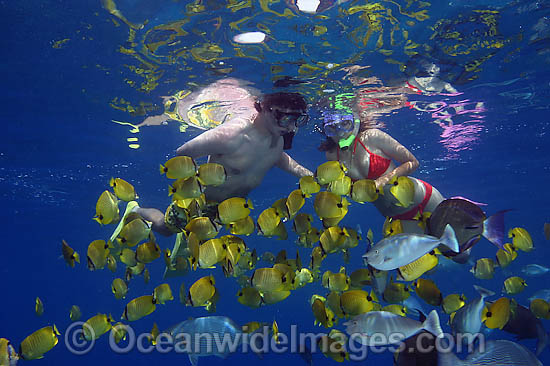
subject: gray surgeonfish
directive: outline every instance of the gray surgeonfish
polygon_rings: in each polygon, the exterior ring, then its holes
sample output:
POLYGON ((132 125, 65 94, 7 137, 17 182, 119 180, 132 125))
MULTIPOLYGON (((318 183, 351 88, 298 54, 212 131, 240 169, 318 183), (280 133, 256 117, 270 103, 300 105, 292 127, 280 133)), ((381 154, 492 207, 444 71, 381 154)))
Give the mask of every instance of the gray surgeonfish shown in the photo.
MULTIPOLYGON (((479 293, 480 297, 468 303, 457 311, 454 316, 451 323, 451 327, 454 335, 463 334, 469 334, 474 335, 480 332, 482 321, 482 312, 485 305, 485 298, 492 296, 496 293, 476 285, 473 286, 479 293)), ((473 341, 473 337, 468 340, 473 341)))
MULTIPOLYGON (((474 203, 464 199, 455 198, 445 200, 440 203, 432 213, 428 222, 428 234, 438 237, 444 232, 446 225, 450 224, 454 229, 460 248, 460 253, 462 253, 479 241, 482 236, 501 249, 502 249, 505 241, 504 214, 509 210, 500 211, 487 218, 484 212, 474 203)), ((444 255, 454 256, 458 253, 446 252, 444 255)))
POLYGON ((538 356, 544 349, 548 345, 549 337, 545 330, 541 320, 535 317, 535 315, 529 309, 518 304, 513 305, 509 321, 507 323, 503 328, 504 331, 517 335, 517 340, 526 339, 532 339, 534 338, 538 339, 536 353, 538 356))
POLYGON ((438 337, 443 333, 441 328, 438 314, 436 310, 432 310, 423 323, 419 321, 384 311, 372 311, 355 316, 349 321, 342 324, 346 327, 346 332, 354 339, 364 345, 371 346, 380 346, 398 343, 424 330, 428 331, 438 337))
POLYGON ((446 225, 445 229, 440 238, 429 235, 407 233, 397 234, 383 239, 371 248, 367 253, 363 255, 364 262, 377 269, 389 271, 406 265, 412 262, 433 250, 441 244, 445 245, 454 252, 459 252, 459 246, 453 229, 450 225, 446 225))
POLYGON ((487 365, 510 366, 541 366, 543 365, 534 354, 522 345, 516 343, 508 340, 489 340, 485 342, 483 353, 481 347, 469 355, 464 360, 460 360, 453 352, 445 352, 439 353, 439 366, 478 366, 487 365))
POLYGON ((226 358, 231 351, 230 347, 240 345, 243 339, 241 328, 232 319, 222 316, 209 316, 186 320, 178 324, 167 331, 174 339, 181 349, 177 351, 187 353, 190 361, 193 366, 198 366, 198 357, 215 356, 222 358, 226 358), (226 340, 225 344, 222 342, 226 340))

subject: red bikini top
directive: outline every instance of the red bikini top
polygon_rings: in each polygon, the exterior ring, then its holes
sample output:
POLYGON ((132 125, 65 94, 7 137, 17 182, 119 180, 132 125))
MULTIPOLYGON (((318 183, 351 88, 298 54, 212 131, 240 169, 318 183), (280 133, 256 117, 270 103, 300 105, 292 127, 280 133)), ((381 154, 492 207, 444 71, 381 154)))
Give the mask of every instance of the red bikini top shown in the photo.
MULTIPOLYGON (((373 180, 378 178, 386 172, 391 163, 391 159, 388 159, 382 156, 375 154, 368 150, 362 141, 357 137, 356 137, 354 141, 354 146, 352 154, 353 155, 355 154, 358 141, 364 149, 369 153, 369 168, 368 172, 367 179, 371 179, 373 180)), ((339 162, 339 153, 340 149, 338 147, 337 152, 337 158, 339 162)))

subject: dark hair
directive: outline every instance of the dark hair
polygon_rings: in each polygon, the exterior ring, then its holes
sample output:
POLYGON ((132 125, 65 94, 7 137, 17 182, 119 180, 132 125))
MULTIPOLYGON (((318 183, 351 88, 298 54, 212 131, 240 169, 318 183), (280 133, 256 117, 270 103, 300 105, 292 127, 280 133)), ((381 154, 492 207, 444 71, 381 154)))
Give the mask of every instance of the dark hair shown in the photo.
POLYGON ((265 94, 255 103, 256 110, 261 111, 262 108, 269 108, 273 106, 278 106, 289 109, 298 110, 307 110, 307 104, 304 98, 301 94, 297 93, 281 92, 265 94))

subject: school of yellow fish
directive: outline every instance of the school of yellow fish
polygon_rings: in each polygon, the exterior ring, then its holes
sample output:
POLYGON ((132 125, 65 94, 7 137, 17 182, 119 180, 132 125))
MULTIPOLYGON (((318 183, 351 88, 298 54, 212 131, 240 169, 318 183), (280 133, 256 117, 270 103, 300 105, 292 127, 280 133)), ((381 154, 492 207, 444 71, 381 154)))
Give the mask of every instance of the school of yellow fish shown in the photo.
MULTIPOLYGON (((443 295, 433 280, 422 277, 425 273, 436 270, 441 253, 436 249, 409 264, 398 269, 395 280, 390 280, 380 299, 373 289, 366 290, 383 272, 362 267, 349 273, 343 265, 337 273, 321 270, 323 260, 329 255, 343 253, 345 261, 362 240, 361 231, 337 225, 348 213, 350 203, 346 197, 357 203, 372 202, 379 194, 372 181, 364 179, 352 183, 341 164, 335 161, 326 162, 318 167, 315 175, 299 179, 299 187, 260 212, 255 221, 250 215, 254 207, 250 200, 235 196, 219 203, 213 216, 200 216, 206 206, 203 190, 205 185, 221 185, 225 180, 225 171, 220 164, 204 164, 198 167, 191 158, 183 156, 170 159, 160 167, 160 173, 175 181, 169 186, 168 193, 179 207, 185 208, 188 222, 183 232, 178 234, 174 250, 160 248, 151 229, 151 223, 130 210, 121 219, 119 211, 119 201, 129 202, 128 207, 135 207, 137 195, 132 184, 120 178, 111 178, 110 185, 113 191, 105 190, 97 199, 95 220, 102 225, 119 224, 109 240, 93 239, 87 249, 87 266, 90 272, 106 268, 115 273, 119 265, 125 265, 125 278, 114 278, 110 286, 115 299, 124 300, 128 293, 128 284, 134 276, 143 275, 146 282, 151 281, 147 265, 163 257, 166 268, 165 277, 184 275, 190 270, 205 271, 205 275, 190 285, 182 283, 179 289, 179 300, 184 306, 203 307, 209 312, 215 312, 220 298, 212 268, 220 266, 225 276, 235 278, 241 287, 235 296, 239 303, 252 309, 284 301, 293 291, 317 281, 328 291, 325 295, 314 295, 308 300, 311 306, 311 322, 330 329, 340 320, 371 311, 383 310, 406 317, 410 310, 403 303, 413 292, 428 304, 438 307, 452 318, 455 312, 467 303, 464 293, 443 295), (295 258, 288 258, 285 249, 275 255, 267 251, 261 254, 246 244, 244 237, 255 234, 287 240, 287 221, 298 236, 297 246, 311 249, 310 259, 304 264, 297 249, 295 258), (316 216, 322 221, 322 227, 314 228, 314 215, 300 211, 307 199, 312 199, 316 216), (270 267, 257 267, 259 260, 269 263, 270 267), (218 236, 223 228, 230 234, 218 236)), ((83 332, 85 340, 95 339, 110 331, 117 343, 126 338, 126 322, 136 321, 156 311, 158 306, 175 299, 168 283, 161 283, 152 292, 129 300, 118 318, 108 314, 98 314, 86 320, 83 332)), ((517 258, 519 251, 530 252, 533 248, 533 241, 525 229, 517 227, 509 231, 510 242, 496 253, 495 258, 478 259, 471 271, 476 279, 492 279, 496 268, 504 268, 517 258)), ((22 341, 17 356, 7 338, 0 339, 0 359, 3 365, 14 356, 29 360, 41 358, 58 343, 59 330, 53 325, 38 329, 22 341)), ((523 291, 528 284, 522 277, 512 276, 503 281, 503 291, 507 295, 485 307, 483 318, 486 327, 503 329, 515 304, 512 296, 523 291)), ((336 345, 323 353, 338 363, 350 358, 343 346, 347 338, 342 332, 332 329, 324 341, 336 345)), ((394 181, 391 193, 406 207, 412 194, 407 177, 399 177, 394 181)), ((550 304, 542 299, 534 299, 529 306, 537 318, 550 319, 550 304)), ((80 255, 63 239, 60 253, 71 268, 80 263, 80 255)), ((399 219, 384 224, 384 236, 400 234, 399 219)), ((68 316, 74 322, 81 318, 80 307, 73 305, 68 316)), ((35 307, 38 317, 44 314, 44 303, 37 296, 35 307)), ((155 322, 150 341, 154 344, 159 331, 155 322)), ((253 331, 261 323, 250 322, 244 331, 253 331)), ((374 234, 369 230, 365 240, 372 243, 374 234)), ((278 326, 273 322, 273 336, 277 338, 278 326)))

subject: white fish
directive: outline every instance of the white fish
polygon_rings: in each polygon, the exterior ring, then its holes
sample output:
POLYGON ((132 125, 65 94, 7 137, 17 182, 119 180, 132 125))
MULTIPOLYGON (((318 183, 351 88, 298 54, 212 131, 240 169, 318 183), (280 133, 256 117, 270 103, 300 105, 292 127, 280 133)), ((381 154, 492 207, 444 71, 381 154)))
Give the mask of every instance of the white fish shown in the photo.
POLYGON ((424 322, 419 321, 384 311, 373 311, 355 316, 349 321, 342 324, 346 326, 346 331, 352 338, 357 340, 364 345, 371 346, 378 346, 398 343, 424 330, 428 331, 433 334, 439 337, 443 332, 441 328, 438 314, 436 310, 432 310, 424 322))
POLYGON ((462 333, 464 334, 468 333, 473 335, 480 332, 482 322, 481 318, 483 309, 485 305, 484 300, 487 297, 493 296, 495 293, 474 284, 474 288, 480 293, 480 297, 468 303, 463 307, 457 311, 452 321, 451 326, 454 334, 462 333))
POLYGON ((453 229, 450 224, 447 224, 441 238, 434 237, 434 236, 409 233, 398 234, 383 239, 371 248, 367 253, 363 255, 364 262, 379 270, 392 270, 410 263, 428 253, 441 244, 445 245, 455 252, 459 253, 459 246, 453 229))
POLYGON ((184 321, 173 327, 167 332, 173 337, 176 344, 181 344, 181 349, 176 351, 187 353, 190 361, 193 366, 198 366, 198 357, 213 356, 224 358, 228 356, 233 347, 237 347, 243 340, 243 334, 240 327, 234 321, 227 317, 221 316, 208 316, 184 321), (220 343, 224 340, 227 340, 225 344, 220 343))
POLYGON ((534 299, 542 299, 547 302, 550 302, 550 289, 544 289, 536 292, 535 294, 528 298, 529 302, 530 302, 534 299))
POLYGON ((456 355, 451 352, 443 352, 438 354, 438 366, 480 366, 484 365, 513 366, 541 366, 543 365, 532 352, 523 346, 514 342, 506 340, 489 340, 485 342, 484 352, 478 349, 469 355, 464 360, 460 360, 456 355))
POLYGON ((262 32, 258 31, 254 31, 256 32, 247 32, 239 34, 233 37, 233 41, 237 43, 246 44, 254 44, 261 43, 265 40, 266 36, 266 34, 262 32))
POLYGON ((546 267, 536 264, 528 264, 522 268, 521 272, 526 276, 536 277, 541 276, 549 272, 550 272, 550 268, 546 267))

